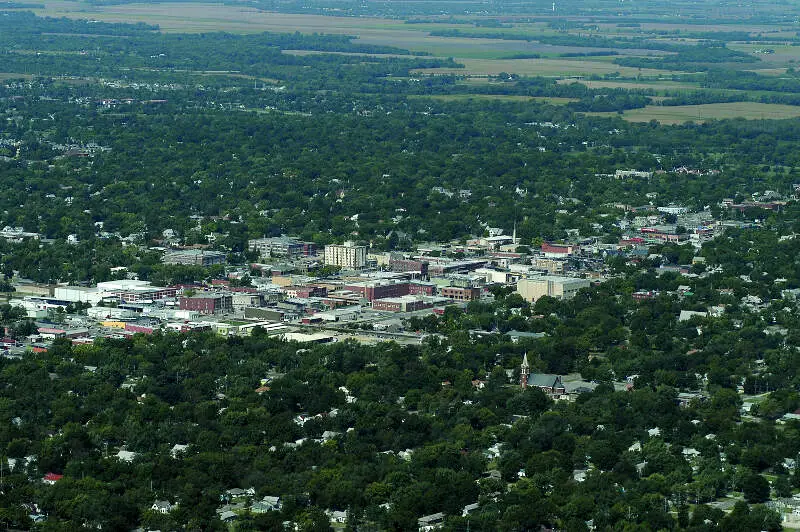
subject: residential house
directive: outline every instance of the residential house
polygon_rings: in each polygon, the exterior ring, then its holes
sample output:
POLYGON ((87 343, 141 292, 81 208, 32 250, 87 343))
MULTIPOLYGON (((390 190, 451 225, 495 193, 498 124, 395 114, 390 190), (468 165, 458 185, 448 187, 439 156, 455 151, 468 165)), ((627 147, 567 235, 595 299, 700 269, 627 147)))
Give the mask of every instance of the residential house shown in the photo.
POLYGON ((51 485, 55 484, 55 483, 63 478, 63 475, 50 472, 48 472, 42 479, 43 483, 51 485))
POLYGON ((445 514, 440 512, 430 515, 424 516, 418 519, 418 530, 421 532, 426 532, 437 529, 442 527, 444 523, 445 514))
POLYGON ((161 501, 155 501, 151 507, 151 511, 152 510, 161 514, 165 515, 169 513, 178 505, 174 505, 167 501, 161 501))

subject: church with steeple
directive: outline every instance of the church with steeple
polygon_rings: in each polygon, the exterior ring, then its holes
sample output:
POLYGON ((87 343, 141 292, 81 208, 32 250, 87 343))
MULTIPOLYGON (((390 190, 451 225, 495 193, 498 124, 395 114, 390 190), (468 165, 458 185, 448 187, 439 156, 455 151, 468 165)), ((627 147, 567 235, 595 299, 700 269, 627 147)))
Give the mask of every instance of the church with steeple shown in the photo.
POLYGON ((562 381, 561 376, 549 374, 535 373, 530 373, 530 365, 527 358, 527 353, 525 353, 520 367, 520 386, 523 390, 529 387, 535 387, 540 389, 553 399, 559 399, 567 395, 566 389, 562 381))

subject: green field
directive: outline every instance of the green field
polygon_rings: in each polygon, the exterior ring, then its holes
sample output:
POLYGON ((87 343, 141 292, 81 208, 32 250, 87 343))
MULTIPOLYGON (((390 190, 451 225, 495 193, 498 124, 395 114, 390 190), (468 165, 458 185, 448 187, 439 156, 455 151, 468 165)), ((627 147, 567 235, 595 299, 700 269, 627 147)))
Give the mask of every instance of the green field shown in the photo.
MULTIPOLYGON (((737 102, 735 103, 724 103, 678 106, 648 106, 644 108, 625 111, 621 116, 626 120, 633 122, 647 122, 655 120, 663 124, 678 124, 686 122, 704 122, 708 120, 737 118, 754 119, 783 119, 800 117, 800 106, 796 106, 750 102, 737 102)), ((586 113, 601 116, 611 116, 616 113, 586 113)))

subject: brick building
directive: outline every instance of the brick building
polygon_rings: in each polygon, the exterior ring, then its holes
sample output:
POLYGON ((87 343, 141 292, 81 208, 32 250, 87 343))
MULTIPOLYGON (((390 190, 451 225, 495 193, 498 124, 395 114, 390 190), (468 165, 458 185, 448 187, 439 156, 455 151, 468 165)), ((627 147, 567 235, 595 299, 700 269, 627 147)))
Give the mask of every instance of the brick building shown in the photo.
POLYGON ((231 294, 202 294, 189 297, 180 297, 180 309, 185 310, 196 311, 202 314, 216 314, 233 310, 233 299, 231 294))
POLYGON ((393 257, 389 259, 389 267, 392 272, 419 272, 421 277, 426 277, 428 274, 428 267, 429 263, 426 261, 393 257))
POLYGON ((479 299, 481 292, 480 288, 474 287, 455 287, 451 286, 449 287, 445 287, 440 290, 440 294, 442 297, 456 301, 470 301, 479 299))
POLYGON ((410 294, 410 283, 404 282, 372 281, 373 282, 356 283, 345 286, 345 289, 361 297, 370 301, 378 299, 401 297, 410 294))

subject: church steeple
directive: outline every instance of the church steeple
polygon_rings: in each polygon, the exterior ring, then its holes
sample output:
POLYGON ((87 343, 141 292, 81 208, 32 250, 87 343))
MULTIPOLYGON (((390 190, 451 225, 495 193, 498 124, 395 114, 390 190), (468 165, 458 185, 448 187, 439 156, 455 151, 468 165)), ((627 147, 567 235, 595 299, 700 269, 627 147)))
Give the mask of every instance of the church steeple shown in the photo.
POLYGON ((520 378, 520 386, 524 389, 527 387, 529 374, 530 372, 530 367, 527 358, 527 353, 525 353, 522 360, 520 378))
POLYGON ((515 219, 513 227, 512 242, 512 244, 517 245, 518 242, 516 234, 516 219, 515 219))

